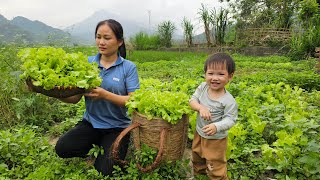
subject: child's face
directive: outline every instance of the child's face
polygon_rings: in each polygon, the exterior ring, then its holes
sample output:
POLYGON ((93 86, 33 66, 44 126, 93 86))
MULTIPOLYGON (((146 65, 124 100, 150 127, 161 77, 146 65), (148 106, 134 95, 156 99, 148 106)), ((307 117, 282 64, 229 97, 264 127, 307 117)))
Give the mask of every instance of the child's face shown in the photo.
POLYGON ((224 64, 213 64, 215 65, 208 66, 207 70, 205 74, 205 79, 211 91, 217 92, 221 92, 224 91, 224 88, 227 83, 232 79, 233 74, 229 74, 226 68, 226 65, 224 64))

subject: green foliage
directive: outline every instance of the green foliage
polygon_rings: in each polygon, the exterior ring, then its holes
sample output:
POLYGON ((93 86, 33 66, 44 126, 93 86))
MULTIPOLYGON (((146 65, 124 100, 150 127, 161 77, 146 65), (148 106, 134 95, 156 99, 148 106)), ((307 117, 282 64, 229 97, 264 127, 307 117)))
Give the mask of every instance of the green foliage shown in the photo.
POLYGON ((140 32, 135 35, 135 36, 130 38, 130 41, 135 49, 138 50, 146 50, 155 49, 159 48, 160 44, 160 39, 159 35, 147 35, 149 34, 142 32, 140 32))
POLYGON ((239 61, 240 62, 250 62, 254 65, 259 62, 270 63, 286 63, 291 62, 290 58, 289 58, 285 56, 269 55, 271 56, 247 56, 239 54, 232 54, 232 56, 236 61, 237 65, 239 61))
POLYGON ((318 4, 316 0, 304 0, 300 2, 300 10, 298 16, 301 21, 305 27, 312 25, 314 19, 312 18, 316 18, 316 16, 319 10, 318 9, 319 4, 318 4))
POLYGON ((0 86, 0 121, 1 129, 5 129, 21 124, 38 126, 37 130, 42 131, 46 131, 50 128, 52 124, 56 122, 60 122, 66 117, 75 115, 68 108, 69 106, 55 99, 32 93, 28 91, 24 81, 19 78, 20 72, 21 61, 17 58, 16 53, 20 50, 25 47, 6 46, 0 49, 0 70, 0 74, 3 80, 0 86))
POLYGON ((235 40, 236 42, 236 26, 233 24, 229 26, 228 27, 225 34, 225 38, 224 38, 227 45, 232 46, 232 45, 236 45, 235 40))
POLYGON ((99 154, 103 155, 104 154, 104 150, 103 147, 93 144, 93 148, 89 150, 88 154, 89 156, 93 156, 93 157, 97 158, 99 154))
POLYGON ((174 180, 179 179, 186 179, 188 174, 190 174, 190 169, 188 166, 190 160, 171 162, 173 161, 167 161, 163 162, 157 167, 152 171, 148 173, 142 173, 137 167, 137 162, 143 167, 150 165, 154 162, 155 156, 157 155, 157 151, 142 143, 141 150, 135 151, 133 157, 129 160, 129 164, 122 169, 118 166, 114 166, 114 170, 112 179, 137 180, 142 179, 155 180, 170 179, 174 180))
POLYGON ((170 21, 164 21, 158 25, 158 32, 160 40, 160 45, 163 47, 171 47, 172 45, 172 41, 171 43, 173 33, 176 28, 174 24, 174 23, 169 20, 170 21))
POLYGON ((14 103, 13 103, 12 107, 14 111, 16 117, 19 124, 25 124, 29 125, 38 126, 40 131, 47 131, 55 122, 60 122, 68 115, 69 111, 63 113, 63 107, 58 100, 49 98, 38 94, 32 94, 28 93, 23 96, 19 99, 20 98, 13 98, 14 103), (49 109, 51 113, 48 114, 49 109), (29 116, 25 116, 26 113, 29 116))
POLYGON ((303 179, 307 177, 307 179, 313 179, 319 175, 318 162, 312 161, 308 161, 305 159, 320 159, 319 155, 314 153, 320 147, 319 143, 315 143, 319 138, 318 134, 320 123, 317 119, 320 114, 315 105, 308 103, 307 99, 309 99, 310 93, 306 92, 302 89, 297 87, 292 87, 283 83, 264 85, 253 85, 249 86, 244 83, 240 83, 231 85, 230 90, 232 94, 235 85, 237 89, 243 89, 236 95, 236 99, 239 105, 239 116, 238 123, 229 132, 228 153, 231 177, 237 179, 246 174, 247 177, 255 179, 264 174, 272 173, 269 177, 277 177, 281 179, 287 175, 292 178, 303 179))
POLYGON ((63 116, 60 119, 59 123, 57 123, 49 128, 48 135, 55 137, 60 136, 76 125, 78 122, 82 120, 83 114, 85 110, 85 103, 83 98, 81 101, 76 104, 72 104, 60 103, 58 106, 66 108, 62 110, 66 113, 62 113, 63 116), (66 114, 70 115, 68 116, 64 115, 66 114))
POLYGON ((82 53, 87 56, 91 56, 97 54, 97 47, 95 46, 65 46, 61 48, 65 51, 65 52, 70 54, 75 53, 81 52, 82 53))
POLYGON ((12 106, 15 102, 12 98, 20 98, 21 94, 20 92, 24 88, 19 83, 19 74, 20 74, 19 70, 20 64, 16 57, 16 52, 21 48, 14 46, 8 45, 0 48, 0 75, 2 78, 0 85, 0 124, 2 128, 4 128, 16 124, 17 122, 14 110, 12 106))
POLYGON ((182 26, 184 33, 185 41, 187 42, 187 46, 190 47, 193 45, 193 31, 194 27, 190 20, 188 20, 185 16, 182 21, 182 26))
POLYGON ((239 0, 235 1, 225 0, 220 0, 223 2, 229 2, 229 6, 233 12, 233 16, 238 23, 237 27, 240 27, 240 31, 244 27, 255 27, 253 28, 262 27, 288 28, 292 27, 291 26, 296 12, 297 12, 299 1, 297 0, 279 1, 281 0, 267 1, 260 1, 258 2, 250 0, 239 0))
POLYGON ((82 117, 78 117, 74 118, 63 118, 65 119, 61 122, 49 128, 48 135, 52 136, 53 137, 61 136, 62 135, 77 124, 82 117))
POLYGON ((240 77, 242 78, 234 78, 233 82, 237 83, 242 81, 247 83, 249 85, 260 83, 262 84, 275 83, 283 82, 287 84, 289 84, 293 86, 298 86, 309 91, 314 90, 312 89, 319 90, 320 90, 320 75, 312 71, 306 71, 298 72, 282 70, 272 70, 274 71, 266 72, 259 72, 252 74, 244 75, 240 77))
POLYGON ((89 89, 100 85, 102 80, 99 76, 99 71, 95 63, 89 63, 86 56, 81 53, 77 53, 67 54, 63 49, 59 48, 47 47, 49 48, 27 48, 20 51, 18 55, 23 62, 22 69, 24 72, 20 77, 24 80, 28 78, 32 78, 34 86, 41 86, 47 90, 54 88, 56 86, 66 86, 64 87, 74 86, 82 88, 89 89))
POLYGON ((189 116, 189 122, 188 137, 191 141, 192 140, 194 139, 194 135, 196 128, 196 123, 197 113, 195 110, 193 114, 189 116))
POLYGON ((158 79, 148 78, 144 79, 141 79, 141 89, 145 89, 150 90, 154 89, 156 90, 165 91, 176 92, 185 93, 188 95, 189 95, 193 94, 195 90, 199 85, 201 82, 196 81, 191 79, 178 78, 174 79, 169 83, 170 82, 163 82, 158 79))
MULTIPOLYGON (((227 155, 228 161, 228 175, 230 179, 319 179, 319 146, 320 112, 319 75, 314 73, 315 58, 301 61, 292 61, 287 57, 279 56, 251 57, 233 54, 237 67, 236 73, 234 78, 227 88, 236 98, 239 105, 239 117, 235 126, 229 130, 227 155)), ((5 47, 0 54, 0 73, 3 80, 0 86, 0 101, 1 129, 9 129, 0 131, 0 179, 110 179, 110 177, 104 177, 80 158, 64 159, 57 157, 52 146, 47 143, 46 136, 60 135, 70 128, 81 119, 84 109, 84 102, 74 105, 64 104, 52 98, 28 92, 24 84, 19 78, 19 68, 21 63, 15 53, 21 49, 16 47, 5 47), (47 131, 49 127, 49 134, 44 135, 35 133, 47 131), (31 129, 27 129, 27 124, 38 125, 31 129)), ((137 65, 141 82, 141 89, 158 92, 178 92, 183 93, 184 98, 177 101, 187 101, 195 89, 203 80, 203 64, 207 56, 202 53, 178 52, 135 51, 130 55, 137 65)), ((136 164, 138 160, 145 166, 153 161, 156 153, 148 151, 134 156, 136 160, 130 159, 128 166, 115 168, 115 175, 112 179, 184 179, 189 178, 188 164, 184 162, 163 162, 155 171, 144 174, 137 169, 136 164)), ((190 126, 188 137, 192 140, 195 125, 196 113, 189 114, 190 126)), ((93 48, 78 47, 74 49, 65 49, 69 52, 87 52, 84 54, 92 54, 93 48)), ((146 100, 150 102, 157 94, 146 100)), ((152 108, 156 104, 148 105, 152 108)), ((99 152, 98 147, 95 152, 99 152)))
POLYGON ((221 7, 219 13, 218 11, 217 13, 215 8, 212 12, 213 20, 212 18, 212 22, 214 30, 215 40, 217 45, 221 45, 225 43, 225 38, 227 27, 229 24, 229 16, 228 18, 229 11, 221 7))
POLYGON ((209 22, 212 22, 212 14, 211 16, 210 11, 202 2, 201 5, 201 9, 198 10, 198 13, 197 14, 201 17, 199 17, 203 24, 206 38, 207 42, 207 46, 210 47, 212 45, 211 38, 211 28, 210 24, 212 24, 209 22))
POLYGON ((131 114, 135 111, 147 116, 150 121, 153 118, 161 118, 172 124, 176 124, 180 120, 182 119, 183 115, 187 115, 191 114, 191 110, 188 103, 189 96, 182 92, 177 92, 163 91, 153 88, 151 89, 140 89, 136 91, 133 95, 131 95, 129 100, 126 104, 126 107, 128 107, 128 113, 131 114))
POLYGON ((146 144, 142 144, 141 149, 140 151, 135 152, 135 157, 137 161, 138 162, 139 162, 141 166, 145 168, 146 167, 151 165, 154 161, 157 154, 157 151, 152 148, 147 146, 146 144))
POLYGON ((76 180, 81 179, 81 180, 90 179, 103 179, 103 176, 98 173, 93 167, 87 167, 83 159, 76 158, 63 160, 65 159, 58 158, 54 151, 52 146, 49 145, 46 139, 35 133, 33 129, 27 128, 15 128, 17 129, 0 131, 0 179, 37 179, 41 180, 46 179, 72 179, 76 180))
POLYGON ((24 47, 6 46, 0 49, 0 60, 1 68, 0 74, 3 78, 1 85, 0 92, 0 119, 1 129, 9 128, 19 124, 30 125, 38 126, 37 131, 47 131, 54 123, 63 121, 65 117, 66 118, 74 115, 73 111, 71 110, 70 106, 55 99, 28 92, 24 81, 20 81, 19 74, 21 74, 20 68, 21 62, 16 56, 17 52, 24 47))
POLYGON ((145 63, 141 64, 138 64, 138 71, 140 78, 157 78, 163 80, 169 81, 169 82, 176 78, 183 78, 187 79, 194 78, 192 79, 202 78, 204 73, 203 68, 202 62, 196 61, 188 62, 190 61, 179 61, 174 63, 171 61, 167 61, 161 60, 156 63, 150 62, 145 63))
POLYGON ((290 48, 289 56, 294 60, 306 59, 307 58, 314 55, 315 49, 315 48, 320 46, 320 41, 318 37, 320 36, 320 24, 318 8, 319 5, 317 1, 313 0, 305 0, 300 2, 301 7, 299 12, 298 15, 302 25, 300 32, 294 34, 291 41, 290 48))
POLYGON ((205 59, 206 55, 207 56, 205 53, 197 52, 199 53, 189 52, 178 52, 172 51, 168 52, 160 51, 133 51, 133 52, 128 58, 133 61, 137 63, 154 62, 162 60, 165 61, 184 62, 191 62, 195 60, 196 59, 205 59))
POLYGON ((0 157, 1 161, 0 168, 0 173, 2 176, 11 178, 15 179, 19 179, 24 177, 35 169, 37 165, 41 160, 38 157, 40 153, 45 153, 48 149, 48 145, 45 145, 44 140, 39 137, 37 137, 35 133, 31 130, 25 129, 16 129, 10 130, 0 131, 0 157))
POLYGON ((292 38, 290 46, 290 50, 288 54, 289 57, 293 60, 297 60, 306 59, 309 57, 313 56, 315 51, 315 47, 319 47, 320 45, 320 41, 318 37, 320 36, 320 20, 318 20, 318 23, 305 29, 303 33, 297 34, 295 34, 292 38))
POLYGON ((209 177, 205 175, 196 175, 195 178, 195 180, 209 180, 209 177))

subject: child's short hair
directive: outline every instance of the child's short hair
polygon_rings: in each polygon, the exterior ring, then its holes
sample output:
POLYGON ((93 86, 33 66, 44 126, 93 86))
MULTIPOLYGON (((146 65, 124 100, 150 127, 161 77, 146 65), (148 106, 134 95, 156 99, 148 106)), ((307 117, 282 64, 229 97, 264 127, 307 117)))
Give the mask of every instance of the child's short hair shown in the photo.
POLYGON ((204 65, 204 71, 207 72, 208 67, 217 65, 221 65, 225 64, 226 66, 226 68, 229 74, 233 74, 235 71, 235 63, 233 59, 228 54, 224 53, 216 53, 210 56, 209 56, 204 65))

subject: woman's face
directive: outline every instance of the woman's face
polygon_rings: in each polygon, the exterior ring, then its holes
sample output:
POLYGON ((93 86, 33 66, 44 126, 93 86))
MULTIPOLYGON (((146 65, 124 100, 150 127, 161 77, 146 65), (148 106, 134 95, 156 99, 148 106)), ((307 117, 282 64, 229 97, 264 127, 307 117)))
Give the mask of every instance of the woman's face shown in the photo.
POLYGON ((111 56, 117 54, 118 50, 118 48, 122 45, 122 41, 119 41, 116 37, 114 33, 108 24, 102 24, 97 30, 96 39, 95 37, 96 42, 96 46, 98 47, 100 53, 105 56, 111 56))

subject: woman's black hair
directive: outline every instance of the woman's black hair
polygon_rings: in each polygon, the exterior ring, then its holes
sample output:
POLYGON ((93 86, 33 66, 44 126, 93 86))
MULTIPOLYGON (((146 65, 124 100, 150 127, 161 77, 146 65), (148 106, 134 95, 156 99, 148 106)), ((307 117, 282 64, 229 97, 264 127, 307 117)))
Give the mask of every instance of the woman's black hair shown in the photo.
POLYGON ((235 71, 235 63, 233 59, 228 54, 224 53, 217 53, 208 57, 208 58, 205 63, 204 67, 204 71, 207 72, 208 67, 223 64, 225 64, 229 75, 233 74, 235 71))
POLYGON ((114 33, 117 39, 123 41, 122 45, 118 48, 118 53, 119 53, 121 57, 126 58, 126 48, 123 35, 123 30, 122 25, 117 21, 112 19, 108 19, 106 20, 100 21, 97 25, 95 31, 95 39, 96 37, 98 28, 102 25, 107 24, 111 29, 114 33))

